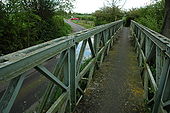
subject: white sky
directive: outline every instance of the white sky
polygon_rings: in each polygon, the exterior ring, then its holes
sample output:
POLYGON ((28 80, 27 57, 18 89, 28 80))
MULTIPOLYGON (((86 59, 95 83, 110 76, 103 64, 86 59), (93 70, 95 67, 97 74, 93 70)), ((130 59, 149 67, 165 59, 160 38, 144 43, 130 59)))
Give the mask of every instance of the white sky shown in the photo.
MULTIPOLYGON (((108 0, 76 0, 75 3, 75 8, 73 10, 74 12, 83 13, 91 13, 96 11, 94 10, 97 10, 104 6, 104 4, 108 4, 107 3, 106 1, 108 0)), ((127 0, 124 6, 123 7, 124 10, 127 10, 133 8, 137 8, 150 4, 152 0, 127 0)), ((123 0, 121 4, 120 2, 120 6, 122 6, 125 0, 123 0)))

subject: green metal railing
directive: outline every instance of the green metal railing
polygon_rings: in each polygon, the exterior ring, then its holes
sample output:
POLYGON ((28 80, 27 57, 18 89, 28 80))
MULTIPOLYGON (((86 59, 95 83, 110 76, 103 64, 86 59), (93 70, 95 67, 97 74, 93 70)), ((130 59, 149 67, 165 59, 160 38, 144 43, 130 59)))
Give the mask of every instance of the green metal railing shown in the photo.
POLYGON ((167 38, 156 32, 149 29, 139 24, 132 20, 131 25, 131 29, 133 37, 135 41, 135 49, 138 55, 139 65, 141 68, 141 75, 143 80, 144 86, 145 99, 147 100, 147 104, 150 106, 152 113, 161 113, 159 112, 165 113, 170 112, 170 73, 169 75, 170 67, 170 39, 167 38))
POLYGON ((92 29, 83 31, 69 36, 63 37, 40 44, 17 52, 0 57, 0 82, 10 81, 9 85, 5 92, 0 101, 0 112, 5 113, 9 113, 20 90, 24 80, 26 76, 27 76, 25 72, 33 68, 35 69, 51 81, 46 91, 40 104, 41 104, 38 110, 39 113, 45 112, 49 113, 53 113, 60 112, 58 113, 71 112, 75 108, 76 104, 82 96, 84 92, 80 85, 80 81, 83 80, 87 81, 86 83, 88 84, 92 78, 93 73, 97 66, 99 66, 103 61, 105 55, 106 55, 113 44, 117 32, 123 25, 123 21, 121 20, 112 23, 96 27, 92 29), (46 67, 41 64, 57 55, 58 53, 60 57, 56 64, 53 72, 50 72, 46 67), (85 49, 88 42, 91 52, 91 56, 90 60, 86 66, 82 70, 81 67, 82 61, 85 49), (77 45, 82 41, 82 45, 80 51, 77 56, 76 51, 77 45), (52 105, 48 106, 48 101, 52 101, 53 103, 52 105), (80 96, 78 96, 78 91, 79 93, 80 96))

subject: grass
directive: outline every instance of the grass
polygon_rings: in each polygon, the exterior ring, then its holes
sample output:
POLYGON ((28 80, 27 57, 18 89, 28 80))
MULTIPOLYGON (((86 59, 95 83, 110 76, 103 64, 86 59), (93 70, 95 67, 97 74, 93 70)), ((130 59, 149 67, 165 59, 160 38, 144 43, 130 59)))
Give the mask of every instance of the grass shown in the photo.
POLYGON ((63 29, 60 30, 60 33, 64 36, 66 36, 70 34, 71 32, 72 34, 72 28, 69 24, 65 23, 64 24, 63 29))

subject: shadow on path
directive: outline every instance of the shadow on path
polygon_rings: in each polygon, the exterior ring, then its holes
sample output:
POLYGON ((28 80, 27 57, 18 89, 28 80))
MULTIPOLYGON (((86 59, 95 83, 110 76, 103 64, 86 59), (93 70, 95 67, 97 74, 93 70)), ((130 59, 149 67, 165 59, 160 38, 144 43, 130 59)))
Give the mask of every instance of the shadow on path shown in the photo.
POLYGON ((130 42, 129 36, 130 34, 129 28, 124 28, 120 32, 118 41, 116 43, 111 50, 109 54, 105 59, 99 70, 96 71, 94 75, 94 80, 92 81, 83 98, 80 102, 76 109, 75 113, 145 113, 143 94, 144 93, 142 83, 140 76, 139 68, 137 63, 137 59, 130 42))

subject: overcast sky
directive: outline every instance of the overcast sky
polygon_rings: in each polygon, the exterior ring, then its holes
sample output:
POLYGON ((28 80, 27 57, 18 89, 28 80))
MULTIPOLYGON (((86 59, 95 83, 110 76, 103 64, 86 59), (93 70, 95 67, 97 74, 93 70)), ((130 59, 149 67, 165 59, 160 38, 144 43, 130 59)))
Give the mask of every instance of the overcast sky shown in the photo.
MULTIPOLYGON (((107 0, 76 0, 75 3, 75 8, 73 10, 74 12, 83 13, 90 13, 94 12, 94 11, 99 9, 105 5, 103 4, 107 4, 107 2, 106 2, 107 0)), ((147 5, 151 3, 151 0, 126 0, 126 2, 123 7, 124 10, 128 10, 128 9, 141 7, 147 5)), ((122 0, 122 1, 123 2, 118 5, 122 6, 125 0, 122 0)))

